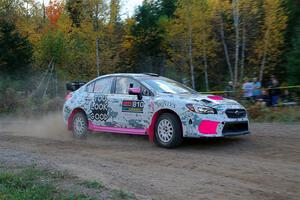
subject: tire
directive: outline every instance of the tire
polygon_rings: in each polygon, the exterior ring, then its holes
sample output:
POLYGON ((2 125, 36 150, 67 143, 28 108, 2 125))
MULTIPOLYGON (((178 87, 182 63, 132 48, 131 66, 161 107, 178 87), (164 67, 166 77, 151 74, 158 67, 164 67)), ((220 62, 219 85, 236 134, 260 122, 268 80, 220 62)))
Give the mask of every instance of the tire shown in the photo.
POLYGON ((181 123, 179 119, 173 114, 169 113, 165 113, 161 115, 160 115, 156 123, 155 128, 155 135, 157 144, 162 147, 167 148, 173 148, 179 146, 182 142, 183 141, 181 123))
POLYGON ((84 113, 80 112, 77 112, 73 118, 72 123, 72 128, 73 136, 76 138, 81 139, 85 139, 87 137, 88 131, 88 122, 86 117, 84 113))

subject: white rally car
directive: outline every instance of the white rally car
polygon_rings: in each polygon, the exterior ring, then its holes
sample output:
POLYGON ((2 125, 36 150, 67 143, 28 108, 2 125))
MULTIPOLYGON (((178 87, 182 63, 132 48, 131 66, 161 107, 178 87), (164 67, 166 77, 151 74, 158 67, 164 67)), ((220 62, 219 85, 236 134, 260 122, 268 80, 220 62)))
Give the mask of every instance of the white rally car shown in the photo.
POLYGON ((226 99, 219 96, 209 95, 203 95, 182 84, 170 79, 153 74, 133 74, 125 73, 123 74, 114 74, 101 76, 89 82, 81 87, 77 90, 68 94, 63 110, 64 119, 69 130, 72 130, 75 137, 82 138, 87 136, 88 131, 99 132, 106 132, 141 135, 148 135, 149 139, 154 142, 163 147, 169 148, 177 146, 182 142, 185 137, 193 138, 208 137, 218 137, 242 135, 250 133, 248 129, 249 123, 245 108, 234 100, 226 99))

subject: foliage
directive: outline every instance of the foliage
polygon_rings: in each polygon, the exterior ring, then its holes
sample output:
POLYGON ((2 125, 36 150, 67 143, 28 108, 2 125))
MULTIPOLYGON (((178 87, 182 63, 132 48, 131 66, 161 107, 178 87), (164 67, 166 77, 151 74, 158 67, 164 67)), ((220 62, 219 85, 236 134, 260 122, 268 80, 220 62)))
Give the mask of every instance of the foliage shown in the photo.
MULTIPOLYGON (((29 72, 33 71, 43 73, 52 59, 55 64, 55 72, 60 82, 68 80, 89 80, 100 74, 119 72, 154 72, 180 81, 190 85, 200 91, 217 89, 224 89, 224 83, 233 79, 237 85, 246 77, 260 76, 264 83, 267 76, 272 73, 279 76, 281 82, 289 80, 293 84, 299 83, 299 55, 299 9, 295 5, 298 0, 175 0, 158 0, 144 1, 136 10, 134 16, 125 18, 121 16, 121 0, 96 0, 86 1, 80 0, 52 1, 46 6, 33 0, 1 0, 0 5, 0 69, 1 75, 6 74, 10 76, 7 80, 15 79, 20 80, 29 76, 29 72), (287 70, 288 77, 284 76, 287 70)), ((34 82, 32 88, 36 87, 37 82, 34 82)), ((24 83, 19 85, 27 87, 24 83)), ((22 89, 12 85, 18 90, 22 89)))
POLYGON ((287 52, 286 56, 287 62, 288 80, 290 84, 295 85, 299 85, 300 83, 300 51, 300 2, 295 0, 290 0, 288 1, 287 2, 287 8, 290 14, 289 17, 289 22, 286 34, 287 45, 286 50, 287 48, 287 52))
POLYGON ((266 107, 258 105, 253 105, 249 107, 248 106, 247 110, 251 120, 255 121, 256 122, 299 122, 300 120, 300 108, 298 107, 266 107))
MULTIPOLYGON (((17 29, 13 21, 7 20, 0 18, 0 72, 3 78, 9 79, 20 80, 24 79, 29 74, 30 70, 30 65, 32 57, 32 47, 27 38, 21 35, 17 29)), ((25 89, 19 85, 18 89, 25 89)))

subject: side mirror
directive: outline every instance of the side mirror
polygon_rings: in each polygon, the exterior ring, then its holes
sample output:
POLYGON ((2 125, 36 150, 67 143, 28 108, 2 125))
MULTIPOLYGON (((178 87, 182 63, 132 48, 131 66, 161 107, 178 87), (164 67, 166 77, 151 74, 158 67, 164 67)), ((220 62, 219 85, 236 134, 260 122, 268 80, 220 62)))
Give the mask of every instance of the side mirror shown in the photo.
POLYGON ((136 87, 134 88, 129 88, 129 92, 128 90, 130 96, 131 95, 137 95, 139 101, 140 100, 142 99, 142 93, 140 88, 136 87))

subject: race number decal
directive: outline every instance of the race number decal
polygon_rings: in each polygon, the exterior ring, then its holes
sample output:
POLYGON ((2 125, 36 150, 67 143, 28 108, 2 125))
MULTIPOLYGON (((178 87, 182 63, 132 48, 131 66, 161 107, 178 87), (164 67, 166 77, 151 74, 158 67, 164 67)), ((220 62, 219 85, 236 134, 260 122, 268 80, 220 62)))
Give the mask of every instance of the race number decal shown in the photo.
POLYGON ((122 105, 122 112, 126 112, 139 113, 143 113, 144 103, 144 101, 134 100, 123 100, 122 105))

